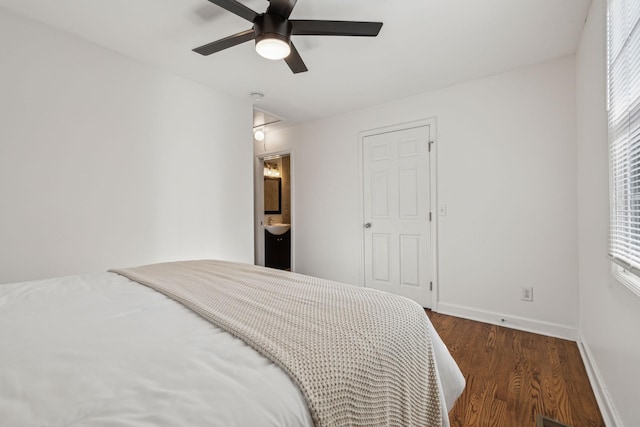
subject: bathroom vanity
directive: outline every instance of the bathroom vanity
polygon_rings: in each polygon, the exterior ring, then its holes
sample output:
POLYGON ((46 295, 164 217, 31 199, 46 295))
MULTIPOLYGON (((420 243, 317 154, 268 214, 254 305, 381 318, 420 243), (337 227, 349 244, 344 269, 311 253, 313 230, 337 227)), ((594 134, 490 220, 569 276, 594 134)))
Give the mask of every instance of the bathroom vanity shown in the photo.
POLYGON ((265 266, 268 267, 284 270, 290 270, 291 266, 291 233, 290 228, 282 234, 276 235, 265 229, 265 266))

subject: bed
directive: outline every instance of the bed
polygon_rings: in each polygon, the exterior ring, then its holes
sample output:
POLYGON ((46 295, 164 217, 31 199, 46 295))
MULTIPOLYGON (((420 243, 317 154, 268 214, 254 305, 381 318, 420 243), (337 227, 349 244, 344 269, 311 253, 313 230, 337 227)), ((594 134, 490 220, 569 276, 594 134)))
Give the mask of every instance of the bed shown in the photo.
POLYGON ((404 313, 421 311, 419 306, 400 297, 292 273, 236 263, 206 260, 163 264, 91 274, 13 284, 0 285, 0 421, 7 426, 224 426, 449 425, 447 413, 464 388, 464 378, 427 317, 404 313), (282 330, 296 331, 292 336, 282 338, 282 330), (391 331, 376 331, 382 321, 391 331), (439 413, 425 415, 424 407, 439 413), (408 341, 409 351, 400 344, 408 341))

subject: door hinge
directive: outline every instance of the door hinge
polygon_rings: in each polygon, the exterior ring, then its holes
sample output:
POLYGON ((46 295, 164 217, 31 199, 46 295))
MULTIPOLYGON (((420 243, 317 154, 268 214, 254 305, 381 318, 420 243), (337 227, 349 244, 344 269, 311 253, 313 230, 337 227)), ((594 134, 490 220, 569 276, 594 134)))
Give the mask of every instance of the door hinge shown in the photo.
POLYGON ((429 212, 429 221, 432 221, 432 212, 429 212))
POLYGON ((433 282, 430 282, 430 291, 434 290, 433 289, 433 282))

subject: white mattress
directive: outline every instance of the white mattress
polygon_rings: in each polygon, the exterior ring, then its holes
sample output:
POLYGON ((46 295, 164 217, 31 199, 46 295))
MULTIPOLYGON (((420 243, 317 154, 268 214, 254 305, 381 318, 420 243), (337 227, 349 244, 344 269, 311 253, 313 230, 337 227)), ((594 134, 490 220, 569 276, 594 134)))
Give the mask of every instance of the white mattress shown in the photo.
MULTIPOLYGON (((303 395, 282 370, 242 342, 212 325, 180 304, 155 291, 113 273, 96 274, 0 286, 0 421, 6 426, 179 426, 313 426, 303 395)), ((445 346, 434 331, 433 338, 438 371, 443 387, 443 406, 448 411, 464 387, 464 379, 445 346)), ((443 419, 448 427, 447 414, 443 409, 443 419)))

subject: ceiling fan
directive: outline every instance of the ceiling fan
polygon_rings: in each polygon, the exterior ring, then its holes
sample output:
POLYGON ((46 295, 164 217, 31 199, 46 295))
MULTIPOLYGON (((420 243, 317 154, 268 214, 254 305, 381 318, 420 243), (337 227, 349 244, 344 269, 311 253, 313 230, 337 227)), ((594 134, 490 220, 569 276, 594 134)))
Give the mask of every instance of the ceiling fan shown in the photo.
POLYGON ((253 28, 193 49, 193 51, 206 56, 248 41, 255 39, 256 51, 263 57, 274 60, 284 59, 294 74, 309 71, 290 39, 292 35, 333 36, 364 36, 373 37, 377 36, 383 24, 378 22, 337 21, 317 20, 295 20, 289 19, 297 0, 269 0, 270 3, 265 13, 260 14, 235 0, 208 0, 211 2, 244 19, 253 23, 253 28))

